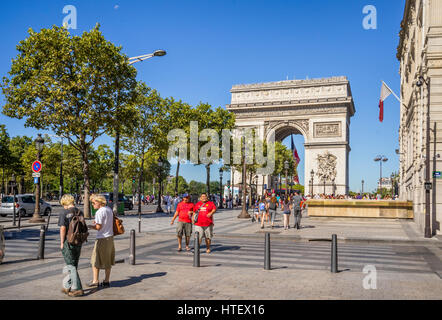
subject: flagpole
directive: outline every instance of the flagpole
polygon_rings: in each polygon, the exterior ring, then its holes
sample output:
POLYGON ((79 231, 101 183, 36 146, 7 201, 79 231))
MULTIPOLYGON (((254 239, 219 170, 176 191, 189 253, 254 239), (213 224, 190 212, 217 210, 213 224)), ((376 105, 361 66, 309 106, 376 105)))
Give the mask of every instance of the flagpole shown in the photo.
POLYGON ((397 100, 401 103, 401 100, 400 99, 388 85, 383 81, 381 82, 387 87, 397 100))

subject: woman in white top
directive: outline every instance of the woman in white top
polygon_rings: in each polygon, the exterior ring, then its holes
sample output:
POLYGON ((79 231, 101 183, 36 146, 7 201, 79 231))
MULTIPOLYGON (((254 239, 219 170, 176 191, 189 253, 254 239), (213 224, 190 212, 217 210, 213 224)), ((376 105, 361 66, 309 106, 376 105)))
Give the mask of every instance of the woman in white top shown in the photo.
POLYGON ((106 200, 104 196, 98 195, 92 195, 91 200, 93 207, 97 210, 95 214, 95 220, 90 228, 97 230, 96 240, 91 259, 93 274, 93 280, 89 283, 89 287, 99 287, 99 269, 105 269, 105 280, 100 284, 104 287, 109 287, 109 284, 111 268, 115 263, 115 250, 113 236, 113 212, 111 208, 106 206, 106 200))

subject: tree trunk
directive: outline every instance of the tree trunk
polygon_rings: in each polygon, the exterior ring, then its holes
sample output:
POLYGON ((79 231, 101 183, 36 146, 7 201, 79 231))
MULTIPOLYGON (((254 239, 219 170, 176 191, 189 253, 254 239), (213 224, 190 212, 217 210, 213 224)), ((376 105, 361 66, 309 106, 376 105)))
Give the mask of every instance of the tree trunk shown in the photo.
POLYGON ((83 163, 83 167, 84 187, 84 216, 85 218, 89 218, 91 217, 90 210, 90 205, 89 201, 90 197, 90 187, 89 172, 88 151, 88 146, 85 145, 84 140, 81 144, 81 151, 83 163))
POLYGON ((138 214, 141 215, 141 187, 143 178, 144 168, 144 155, 143 153, 141 161, 140 174, 138 184, 138 214))
POLYGON ((113 211, 116 216, 118 212, 118 205, 119 177, 119 154, 120 136, 119 132, 117 129, 115 141, 114 167, 114 171, 113 192, 113 211))
POLYGON ((210 166, 208 163, 206 166, 206 188, 208 197, 210 198, 210 166))
POLYGON ((178 194, 178 179, 179 175, 180 161, 178 161, 177 165, 176 174, 175 189, 175 194, 178 194))

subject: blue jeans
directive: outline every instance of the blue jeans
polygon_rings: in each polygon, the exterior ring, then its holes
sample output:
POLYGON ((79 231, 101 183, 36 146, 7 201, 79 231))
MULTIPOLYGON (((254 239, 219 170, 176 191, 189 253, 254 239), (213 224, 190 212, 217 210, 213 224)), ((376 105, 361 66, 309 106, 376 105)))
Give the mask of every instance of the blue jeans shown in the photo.
POLYGON ((269 213, 271 217, 271 224, 273 225, 275 220, 276 214, 276 210, 269 209, 269 213))
POLYGON ((67 273, 67 276, 63 280, 63 286, 65 289, 78 290, 82 290, 82 286, 81 281, 79 277, 77 269, 81 251, 81 246, 70 245, 66 240, 63 245, 62 254, 65 261, 66 265, 63 269, 63 273, 67 273))

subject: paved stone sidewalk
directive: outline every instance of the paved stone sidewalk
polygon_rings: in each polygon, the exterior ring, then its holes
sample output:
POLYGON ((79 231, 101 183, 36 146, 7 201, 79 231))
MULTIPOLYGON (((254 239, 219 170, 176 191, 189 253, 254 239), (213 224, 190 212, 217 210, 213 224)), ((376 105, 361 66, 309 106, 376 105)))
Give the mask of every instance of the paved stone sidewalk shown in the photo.
MULTIPOLYGON (((160 214, 142 214, 142 233, 138 233, 138 216, 134 211, 123 217, 126 233, 116 238, 117 260, 123 261, 112 269, 112 287, 94 292, 86 291, 87 295, 81 299, 302 299, 442 299, 442 245, 438 239, 424 239, 412 221, 386 220, 325 219, 303 218, 301 230, 283 230, 280 213, 277 219, 277 228, 260 230, 259 223, 237 219, 240 210, 220 210, 215 216, 213 252, 206 255, 203 244, 200 268, 193 268, 193 253, 176 251, 175 225, 170 225, 172 215, 160 214), (330 243, 310 240, 329 239, 334 232, 339 237, 339 274, 330 274, 330 243), (272 271, 263 270, 263 248, 264 232, 270 232, 272 241, 272 271), (363 281, 366 276, 362 269, 367 265, 374 265, 377 270, 377 289, 371 290, 364 289, 363 281), (136 230, 136 266, 128 265, 129 249, 129 236, 131 228, 136 230)), ((6 258, 0 268, 0 299, 72 299, 60 293, 64 261, 59 251, 58 228, 54 220, 47 235, 45 260, 35 260, 38 244, 38 227, 19 232, 8 230, 6 240, 6 258)), ((79 272, 84 285, 91 279, 90 259, 95 235, 93 230, 89 242, 83 247, 79 272)))
MULTIPOLYGON (((282 239, 272 241, 272 271, 263 271, 262 242, 249 239, 236 239, 236 245, 232 245, 231 239, 219 236, 213 243, 218 245, 211 254, 201 253, 201 268, 193 267, 193 254, 186 252, 176 253, 176 241, 167 234, 161 235, 151 235, 141 234, 136 237, 137 247, 136 266, 127 264, 129 238, 125 237, 116 239, 117 259, 125 259, 125 263, 119 263, 112 269, 111 287, 93 292, 86 290, 86 296, 73 299, 113 299, 117 300, 136 299, 186 299, 190 300, 207 299, 258 299, 282 300, 289 299, 442 299, 442 281, 426 263, 424 259, 413 258, 416 253, 413 248, 399 249, 383 245, 360 246, 340 245, 340 272, 332 275, 328 268, 328 246, 317 244, 308 246, 304 245, 293 247, 295 251, 291 253, 292 242, 282 239), (364 289, 363 281, 366 275, 363 271, 363 265, 368 262, 373 262, 377 267, 376 289, 364 289)), ((0 265, 0 300, 14 299, 71 299, 60 292, 62 276, 63 260, 59 252, 53 252, 43 261, 34 260, 0 265)), ((90 243, 83 248, 79 273, 84 285, 92 278, 89 263, 92 247, 90 243)))

